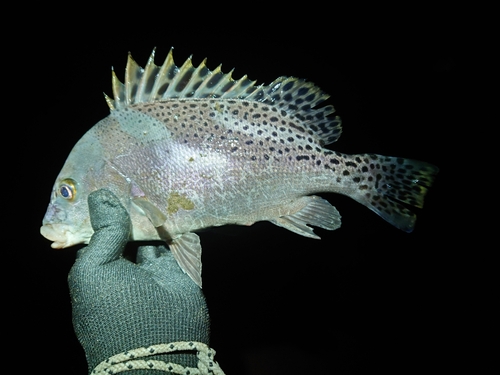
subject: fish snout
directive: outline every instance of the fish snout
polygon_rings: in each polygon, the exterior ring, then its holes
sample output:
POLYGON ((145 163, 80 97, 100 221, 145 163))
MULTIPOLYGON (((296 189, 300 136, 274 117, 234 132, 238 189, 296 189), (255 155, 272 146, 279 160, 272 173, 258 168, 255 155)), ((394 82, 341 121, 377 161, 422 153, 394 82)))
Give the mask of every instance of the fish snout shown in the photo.
POLYGON ((62 209, 57 205, 53 203, 49 203, 49 205, 42 221, 42 224, 45 225, 55 223, 63 222, 67 218, 67 214, 65 210, 62 209))

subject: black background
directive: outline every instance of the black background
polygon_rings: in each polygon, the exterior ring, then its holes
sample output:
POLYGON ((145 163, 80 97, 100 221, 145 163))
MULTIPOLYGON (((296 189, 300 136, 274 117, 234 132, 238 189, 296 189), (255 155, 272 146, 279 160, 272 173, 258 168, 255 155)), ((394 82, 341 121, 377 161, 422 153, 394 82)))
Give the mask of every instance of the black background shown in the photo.
POLYGON ((342 213, 342 228, 332 232, 316 229, 322 241, 304 238, 267 223, 202 232, 204 289, 212 320, 212 346, 217 352, 216 359, 226 373, 248 375, 321 373, 330 374, 354 374, 377 370, 406 373, 413 369, 443 368, 450 342, 457 338, 451 308, 457 288, 450 273, 457 256, 448 238, 460 230, 458 211, 451 196, 455 189, 457 104, 464 68, 460 63, 460 47, 464 41, 454 12, 432 8, 346 9, 308 5, 307 9, 298 8, 271 14, 265 5, 248 9, 214 5, 204 10, 194 5, 154 7, 145 4, 101 19, 101 8, 52 12, 44 7, 36 21, 22 23, 25 37, 18 36, 3 46, 4 74, 12 82, 9 93, 16 113, 8 122, 22 141, 14 142, 17 153, 6 161, 14 185, 10 189, 18 198, 11 197, 14 241, 10 246, 22 259, 22 263, 4 258, 6 268, 17 270, 15 278, 9 281, 16 333, 15 352, 25 359, 15 363, 20 369, 31 366, 51 368, 53 374, 86 374, 85 356, 72 330, 70 301, 66 281, 78 247, 57 251, 38 233, 54 180, 74 144, 88 129, 109 113, 101 92, 111 95, 111 65, 122 80, 128 51, 142 67, 155 46, 157 64, 161 64, 172 46, 177 66, 192 54, 195 66, 206 57, 212 70, 221 62, 225 73, 235 67, 234 79, 246 75, 265 84, 282 75, 307 78, 332 96, 329 100, 343 120, 343 135, 330 149, 348 153, 376 153, 424 160, 439 166, 441 171, 411 234, 396 230, 365 207, 344 196, 322 194, 342 213))

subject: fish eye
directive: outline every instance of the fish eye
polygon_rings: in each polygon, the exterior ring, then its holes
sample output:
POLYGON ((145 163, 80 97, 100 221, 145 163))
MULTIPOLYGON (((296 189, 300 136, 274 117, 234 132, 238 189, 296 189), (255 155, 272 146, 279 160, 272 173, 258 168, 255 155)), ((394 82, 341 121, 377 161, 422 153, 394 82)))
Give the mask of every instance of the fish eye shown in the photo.
POLYGON ((58 191, 60 195, 61 196, 65 199, 68 200, 72 200, 75 198, 76 194, 76 183, 74 180, 70 179, 64 179, 61 183, 58 191))

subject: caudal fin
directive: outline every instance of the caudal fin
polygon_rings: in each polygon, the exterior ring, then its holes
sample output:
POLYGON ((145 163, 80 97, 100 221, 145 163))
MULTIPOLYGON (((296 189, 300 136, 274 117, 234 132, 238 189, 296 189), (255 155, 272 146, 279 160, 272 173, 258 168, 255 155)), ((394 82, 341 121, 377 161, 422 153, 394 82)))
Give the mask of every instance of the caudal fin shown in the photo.
POLYGON ((400 229, 409 232, 413 230, 417 216, 407 207, 422 208, 427 191, 431 186, 438 171, 436 166, 424 162, 408 159, 371 154, 369 155, 357 155, 358 160, 360 156, 365 162, 358 187, 357 192, 352 197, 375 212, 388 222, 400 229))

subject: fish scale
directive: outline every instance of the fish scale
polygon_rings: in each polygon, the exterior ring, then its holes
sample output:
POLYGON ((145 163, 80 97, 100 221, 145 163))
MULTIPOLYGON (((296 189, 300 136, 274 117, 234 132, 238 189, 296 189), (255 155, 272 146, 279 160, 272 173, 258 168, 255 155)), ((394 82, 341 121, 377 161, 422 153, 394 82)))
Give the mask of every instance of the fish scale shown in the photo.
POLYGON ((102 188, 111 189, 130 213, 132 225, 131 240, 165 240, 181 268, 201 287, 201 244, 195 232, 204 228, 229 224, 250 225, 259 221, 268 221, 301 235, 318 239, 311 226, 332 230, 341 226, 341 214, 326 200, 315 195, 320 192, 332 192, 347 195, 375 212, 397 228, 411 233, 417 219, 410 207, 421 208, 426 193, 438 171, 437 167, 424 162, 374 154, 347 155, 323 147, 337 141, 342 131, 340 118, 333 116, 334 106, 322 104, 329 97, 312 83, 293 77, 279 77, 268 85, 258 85, 244 76, 238 80, 232 80, 231 73, 224 74, 220 66, 212 71, 207 68, 205 59, 198 67, 193 66, 190 58, 180 67, 175 66, 171 50, 162 66, 154 65, 154 50, 144 70, 129 56, 123 85, 112 73, 113 98, 105 97, 112 113, 88 131, 73 148, 55 183, 48 209, 40 232, 53 242, 53 248, 63 248, 79 243, 88 243, 92 233, 86 201, 89 193, 102 188))

